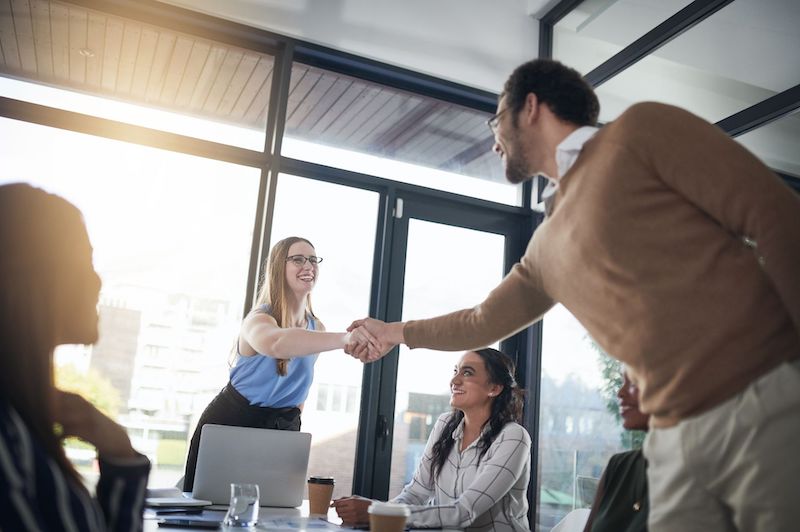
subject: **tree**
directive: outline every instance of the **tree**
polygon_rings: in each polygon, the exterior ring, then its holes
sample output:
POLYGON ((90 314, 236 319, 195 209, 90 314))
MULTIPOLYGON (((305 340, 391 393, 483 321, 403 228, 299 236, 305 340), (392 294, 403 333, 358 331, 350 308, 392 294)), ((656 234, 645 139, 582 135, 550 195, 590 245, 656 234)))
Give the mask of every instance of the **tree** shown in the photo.
POLYGON ((81 372, 72 364, 55 367, 55 383, 57 388, 80 394, 102 412, 114 420, 119 412, 120 395, 109 380, 95 370, 91 369, 85 373, 81 372))
MULTIPOLYGON (((616 394, 622 385, 623 381, 622 374, 623 364, 606 353, 590 338, 592 347, 598 352, 598 363, 600 367, 602 378, 601 394, 605 400, 607 409, 621 425, 622 421, 619 411, 619 407, 616 394)), ((641 449, 646 433, 644 431, 632 430, 622 430, 619 438, 624 449, 641 449)))

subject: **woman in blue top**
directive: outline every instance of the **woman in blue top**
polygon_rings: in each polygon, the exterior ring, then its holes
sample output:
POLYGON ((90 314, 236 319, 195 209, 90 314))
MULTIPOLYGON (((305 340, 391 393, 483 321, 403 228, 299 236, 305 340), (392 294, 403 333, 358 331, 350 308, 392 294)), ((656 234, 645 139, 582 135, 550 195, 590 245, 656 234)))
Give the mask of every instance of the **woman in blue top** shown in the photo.
POLYGON ((184 491, 192 491, 201 430, 207 423, 284 430, 300 430, 300 413, 313 379, 314 365, 320 352, 338 350, 355 341, 364 342, 374 346, 374 340, 364 328, 349 332, 326 332, 323 324, 313 313, 310 296, 318 278, 320 259, 310 241, 299 237, 289 237, 275 244, 268 259, 266 277, 259 292, 254 308, 243 321, 237 343, 237 353, 230 374, 230 382, 207 407, 201 416, 192 438, 185 471, 184 491))

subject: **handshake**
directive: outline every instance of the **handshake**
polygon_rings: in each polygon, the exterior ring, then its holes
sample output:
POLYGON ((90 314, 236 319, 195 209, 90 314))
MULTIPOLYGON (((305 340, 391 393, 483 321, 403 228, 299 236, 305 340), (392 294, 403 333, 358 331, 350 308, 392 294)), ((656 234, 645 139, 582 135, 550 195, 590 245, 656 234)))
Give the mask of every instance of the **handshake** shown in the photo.
POLYGON ((404 342, 403 330, 404 322, 387 323, 373 318, 365 318, 353 321, 346 331, 344 352, 365 363, 377 361, 388 353, 392 348, 404 342))

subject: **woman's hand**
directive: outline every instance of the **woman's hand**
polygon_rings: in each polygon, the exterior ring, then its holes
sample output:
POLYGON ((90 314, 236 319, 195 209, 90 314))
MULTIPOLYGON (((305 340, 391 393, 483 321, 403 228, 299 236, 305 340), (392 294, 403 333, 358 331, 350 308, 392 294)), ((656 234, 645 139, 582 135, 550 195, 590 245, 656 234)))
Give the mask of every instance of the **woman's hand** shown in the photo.
POLYGON ((80 395, 55 389, 54 412, 54 421, 62 425, 64 437, 75 436, 95 446, 99 454, 105 458, 132 458, 138 455, 131 445, 130 440, 124 428, 105 415, 80 395))
POLYGON ((369 523, 368 507, 374 502, 370 499, 353 495, 355 496, 346 497, 334 500, 332 504, 338 515, 342 520, 344 525, 359 525, 369 523))

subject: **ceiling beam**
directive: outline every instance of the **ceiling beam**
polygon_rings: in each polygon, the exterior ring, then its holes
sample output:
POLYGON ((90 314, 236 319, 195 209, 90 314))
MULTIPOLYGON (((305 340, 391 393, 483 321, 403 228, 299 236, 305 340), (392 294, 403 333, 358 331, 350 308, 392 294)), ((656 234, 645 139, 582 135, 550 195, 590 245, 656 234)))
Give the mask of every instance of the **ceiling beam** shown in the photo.
POLYGON ((793 87, 764 100, 717 122, 716 125, 722 129, 732 137, 738 136, 760 127, 800 109, 800 84, 793 87))

